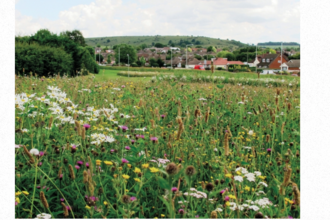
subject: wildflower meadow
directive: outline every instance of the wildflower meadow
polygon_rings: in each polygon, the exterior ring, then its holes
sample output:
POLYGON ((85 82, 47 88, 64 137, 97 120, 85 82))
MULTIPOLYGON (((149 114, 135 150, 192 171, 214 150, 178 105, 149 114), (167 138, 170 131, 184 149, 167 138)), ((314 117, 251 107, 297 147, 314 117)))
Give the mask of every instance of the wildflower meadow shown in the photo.
POLYGON ((97 80, 94 75, 71 77, 57 75, 48 78, 31 75, 15 77, 15 218, 22 218, 217 218, 300 218, 300 92, 299 79, 293 82, 286 80, 285 75, 280 79, 254 79, 200 77, 159 75, 144 81, 132 80, 128 78, 97 80))

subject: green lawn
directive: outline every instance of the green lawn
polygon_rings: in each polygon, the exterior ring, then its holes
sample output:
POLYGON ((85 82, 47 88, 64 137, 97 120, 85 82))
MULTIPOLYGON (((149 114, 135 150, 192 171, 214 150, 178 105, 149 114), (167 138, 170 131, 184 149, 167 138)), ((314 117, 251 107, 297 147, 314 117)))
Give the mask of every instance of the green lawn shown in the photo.
MULTIPOLYGON (((126 81, 135 82, 145 82, 149 81, 152 77, 132 77, 118 76, 117 73, 121 71, 123 70, 120 70, 101 69, 99 73, 99 74, 94 75, 96 76, 95 80, 100 82, 102 81, 115 80, 122 79, 126 81)), ((215 71, 214 76, 222 76, 228 78, 256 78, 258 77, 256 73, 252 72, 243 72, 235 73, 224 71, 217 71, 219 70, 215 71)), ((202 74, 207 76, 211 76, 212 75, 211 71, 186 70, 174 70, 172 71, 162 71, 161 74, 174 74, 172 73, 188 75, 202 74)), ((260 78, 285 79, 292 79, 297 77, 288 76, 272 75, 260 75, 260 78)), ((153 70, 157 72, 157 69, 153 70)), ((133 71, 137 71, 136 69, 133 71)))

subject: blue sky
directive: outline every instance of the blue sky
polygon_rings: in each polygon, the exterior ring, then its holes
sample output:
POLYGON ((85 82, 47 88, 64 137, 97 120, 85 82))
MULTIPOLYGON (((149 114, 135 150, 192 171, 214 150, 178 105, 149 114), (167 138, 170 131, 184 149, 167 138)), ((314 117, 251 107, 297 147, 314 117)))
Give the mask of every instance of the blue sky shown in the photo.
POLYGON ((61 0, 54 1, 29 0, 15 0, 15 35, 28 35, 33 34, 40 29, 46 28, 55 33, 67 30, 80 29, 85 37, 153 35, 185 35, 204 36, 225 39, 232 39, 247 43, 253 43, 273 41, 300 42, 300 0, 294 0, 197 0, 169 0, 165 1, 145 0, 61 0))

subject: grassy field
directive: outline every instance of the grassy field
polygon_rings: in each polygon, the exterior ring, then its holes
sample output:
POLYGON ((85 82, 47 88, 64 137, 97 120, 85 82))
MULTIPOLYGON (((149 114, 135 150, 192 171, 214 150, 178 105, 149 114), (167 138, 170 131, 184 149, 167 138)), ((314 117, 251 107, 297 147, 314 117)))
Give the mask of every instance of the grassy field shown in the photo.
MULTIPOLYGON (((150 81, 149 78, 117 77, 118 70, 106 70, 100 74, 71 78, 58 76, 54 78, 16 77, 15 88, 15 218, 35 218, 44 213, 43 218, 217 218, 300 218, 300 92, 298 84, 280 84, 275 88, 261 84, 244 84, 253 74, 243 73, 238 74, 215 72, 220 76, 227 74, 235 77, 233 83, 220 84, 199 82, 189 83, 177 83, 178 79, 150 81), (244 81, 237 83, 243 77, 244 81)), ((284 81, 289 78, 278 79, 284 81)))
POLYGON ((117 44, 121 44, 123 43, 132 45, 137 46, 145 43, 149 46, 151 46, 153 42, 156 43, 161 43, 167 45, 170 40, 176 45, 182 40, 188 40, 190 43, 194 39, 195 42, 200 41, 200 45, 204 47, 210 46, 210 45, 214 46, 218 46, 218 48, 222 48, 226 47, 230 49, 234 49, 240 46, 246 46, 246 44, 235 41, 207 37, 185 36, 160 36, 121 36, 107 37, 89 38, 85 38, 86 43, 90 46, 94 46, 95 47, 98 43, 102 46, 106 46, 111 47, 117 44))
MULTIPOLYGON (((212 75, 211 71, 188 70, 182 69, 173 70, 156 68, 145 68, 141 70, 141 68, 130 68, 131 71, 137 71, 142 72, 147 71, 158 72, 161 74, 173 75, 174 74, 182 74, 187 76, 191 75, 200 76, 219 76, 229 78, 244 78, 257 79, 258 75, 253 72, 247 72, 231 73, 233 72, 215 70, 214 74, 212 75)), ((144 82, 149 81, 153 77, 131 77, 121 76, 117 75, 118 72, 127 71, 127 68, 123 69, 124 68, 113 67, 115 68, 109 67, 102 67, 99 74, 95 74, 95 80, 100 81, 120 79, 127 80, 135 82, 140 81, 144 82)), ((298 78, 296 77, 289 76, 271 75, 260 75, 260 79, 276 79, 293 80, 298 78)))

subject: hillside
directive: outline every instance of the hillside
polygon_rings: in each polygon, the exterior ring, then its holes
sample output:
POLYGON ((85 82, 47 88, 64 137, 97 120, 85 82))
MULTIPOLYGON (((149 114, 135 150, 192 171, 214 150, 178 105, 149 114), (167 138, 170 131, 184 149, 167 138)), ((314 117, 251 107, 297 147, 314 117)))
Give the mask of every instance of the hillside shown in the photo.
MULTIPOLYGON (((261 47, 276 48, 280 48, 282 42, 265 42, 263 43, 258 43, 258 46, 261 47)), ((283 48, 300 48, 300 44, 296 42, 283 42, 283 48)))
POLYGON ((172 43, 176 46, 183 46, 183 48, 186 44, 190 44, 199 45, 205 47, 212 45, 212 46, 216 46, 219 48, 224 48, 226 47, 230 49, 236 49, 239 47, 243 47, 248 45, 238 41, 232 40, 226 40, 200 36, 163 36, 157 35, 155 36, 121 36, 107 37, 89 38, 85 38, 86 43, 90 46, 95 46, 99 44, 104 47, 106 46, 111 47, 117 44, 123 43, 132 45, 137 46, 142 44, 146 44, 151 47, 153 44, 160 43, 166 45, 172 43))

